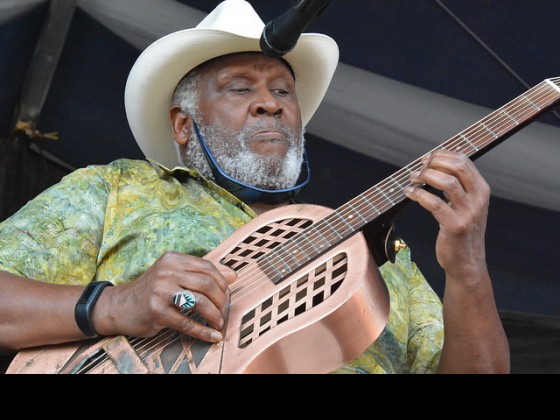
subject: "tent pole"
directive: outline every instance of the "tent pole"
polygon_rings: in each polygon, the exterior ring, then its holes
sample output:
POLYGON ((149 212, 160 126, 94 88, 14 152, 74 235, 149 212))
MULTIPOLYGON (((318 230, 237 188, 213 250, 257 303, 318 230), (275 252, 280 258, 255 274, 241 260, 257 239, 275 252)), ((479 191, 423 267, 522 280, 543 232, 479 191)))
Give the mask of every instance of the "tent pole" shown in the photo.
POLYGON ((26 122, 34 127, 40 115, 54 75, 59 59, 76 6, 77 0, 51 0, 46 18, 40 35, 23 85, 20 102, 18 120, 26 122))
POLYGON ((77 4, 77 0, 50 0, 48 9, 23 85, 18 106, 15 111, 10 132, 13 139, 16 143, 24 143, 23 138, 31 141, 31 148, 50 160, 69 169, 70 165, 64 163, 59 159, 49 159, 50 154, 42 153, 40 145, 35 140, 57 139, 57 133, 42 134, 36 127, 53 79, 67 35, 77 4))
MULTIPOLYGON (((18 104, 15 109, 8 137, 0 142, 0 221, 10 215, 26 202, 29 198, 50 185, 51 178, 48 174, 49 170, 44 159, 47 159, 69 170, 70 165, 65 164, 59 159, 57 160, 41 148, 40 141, 46 139, 57 137, 53 134, 42 134, 36 128, 37 122, 39 118, 53 78, 76 6, 77 0, 50 0, 49 7, 26 75, 23 84, 18 104), (30 176, 30 168, 35 167, 36 159, 28 153, 31 149, 37 152, 42 156, 47 176, 30 176), (22 172, 28 176, 21 176, 22 172)), ((54 171, 59 173, 58 169, 54 171)))

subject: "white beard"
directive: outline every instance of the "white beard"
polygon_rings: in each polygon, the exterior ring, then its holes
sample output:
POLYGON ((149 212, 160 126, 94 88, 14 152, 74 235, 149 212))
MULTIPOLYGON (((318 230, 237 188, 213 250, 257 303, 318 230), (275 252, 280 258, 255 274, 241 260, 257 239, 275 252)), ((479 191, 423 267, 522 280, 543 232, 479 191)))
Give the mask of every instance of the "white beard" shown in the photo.
MULTIPOLYGON (((305 139, 303 134, 298 134, 293 130, 283 127, 277 121, 274 128, 281 131, 287 136, 289 144, 288 151, 285 158, 277 155, 263 156, 253 152, 249 147, 249 134, 257 130, 266 128, 265 123, 245 129, 236 135, 216 126, 198 126, 203 138, 222 171, 232 178, 255 187, 271 190, 275 190, 289 188, 295 185, 299 177, 304 155, 304 145, 305 139), (236 137, 236 141, 232 142, 231 137, 236 137)), ((188 144, 183 153, 179 153, 180 162, 187 167, 196 169, 204 176, 213 180, 213 176, 195 132, 193 129, 188 144)))

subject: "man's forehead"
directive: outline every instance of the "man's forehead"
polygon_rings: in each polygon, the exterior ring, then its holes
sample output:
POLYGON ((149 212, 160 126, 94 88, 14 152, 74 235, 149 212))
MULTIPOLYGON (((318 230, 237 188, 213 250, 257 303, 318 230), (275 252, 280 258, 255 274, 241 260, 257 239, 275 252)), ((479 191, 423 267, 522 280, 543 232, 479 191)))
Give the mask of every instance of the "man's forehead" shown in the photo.
POLYGON ((256 65, 256 61, 268 61, 274 63, 281 63, 290 73, 295 81, 295 75, 293 70, 289 63, 284 59, 280 57, 269 57, 259 52, 238 52, 217 57, 207 61, 197 66, 194 70, 201 71, 203 72, 211 68, 218 68, 221 66, 231 65, 247 63, 254 61, 256 65))

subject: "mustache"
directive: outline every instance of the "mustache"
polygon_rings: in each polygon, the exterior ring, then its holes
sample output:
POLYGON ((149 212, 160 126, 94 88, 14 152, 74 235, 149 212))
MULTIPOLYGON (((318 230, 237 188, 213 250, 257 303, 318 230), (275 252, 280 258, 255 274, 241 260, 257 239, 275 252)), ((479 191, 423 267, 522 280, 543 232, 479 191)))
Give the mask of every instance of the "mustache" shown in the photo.
POLYGON ((241 136, 246 136, 258 131, 265 130, 272 130, 277 131, 281 133, 289 140, 296 139, 296 130, 289 127, 284 126, 281 122, 275 119, 276 120, 268 121, 261 120, 250 126, 246 126, 239 134, 241 136))

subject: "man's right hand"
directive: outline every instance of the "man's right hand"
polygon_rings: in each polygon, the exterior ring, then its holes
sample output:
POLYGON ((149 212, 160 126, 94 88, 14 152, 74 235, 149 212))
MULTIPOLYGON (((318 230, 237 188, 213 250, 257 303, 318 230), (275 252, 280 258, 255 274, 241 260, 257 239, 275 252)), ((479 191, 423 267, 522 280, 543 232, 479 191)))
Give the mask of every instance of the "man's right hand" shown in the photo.
POLYGON ((165 328, 171 328, 189 336, 209 342, 217 342, 223 339, 220 331, 224 325, 229 292, 228 286, 236 277, 235 271, 225 266, 218 267, 205 259, 175 252, 167 252, 160 257, 144 274, 129 284, 105 289, 92 313, 92 322, 99 335, 113 335, 122 334, 137 337, 151 337, 165 328), (196 304, 190 311, 197 313, 207 321, 207 325, 197 321, 190 316, 183 314, 173 302, 174 293, 187 289, 195 296, 196 304))

